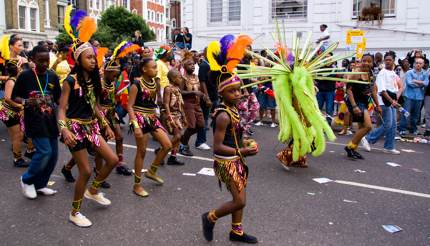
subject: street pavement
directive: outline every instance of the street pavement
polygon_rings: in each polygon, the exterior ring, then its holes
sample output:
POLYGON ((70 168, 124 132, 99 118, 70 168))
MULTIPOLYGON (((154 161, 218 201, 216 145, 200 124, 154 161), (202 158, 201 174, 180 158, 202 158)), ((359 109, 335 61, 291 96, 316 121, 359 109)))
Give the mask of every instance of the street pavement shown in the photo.
MULTIPOLYGON (((382 153, 382 143, 378 143, 370 153, 361 151, 366 160, 348 161, 343 149, 349 137, 338 137, 335 143, 328 143, 326 151, 321 157, 309 157, 309 168, 285 170, 274 156, 284 146, 277 141, 277 129, 266 127, 256 127, 255 138, 260 146, 260 154, 248 159, 250 174, 247 191, 247 204, 243 223, 245 231, 258 237, 261 245, 430 245, 430 144, 398 143, 397 148, 403 152, 398 156, 382 153), (383 229, 381 225, 396 225, 402 228, 401 232, 391 234, 383 229), (333 182, 320 184, 312 180, 321 177, 330 178, 333 182), (402 165, 397 167, 389 166, 386 162, 393 162, 402 165)), ((84 199, 81 211, 93 222, 93 226, 87 229, 79 228, 68 222, 68 213, 71 207, 74 185, 65 182, 60 172, 61 168, 70 158, 70 152, 60 143, 59 161, 50 180, 56 182, 50 187, 60 191, 54 197, 39 197, 35 200, 27 200, 21 193, 19 178, 25 169, 13 168, 6 128, 2 125, 0 129, 0 182, 1 196, 0 203, 2 210, 0 214, 0 245, 208 245, 201 233, 201 214, 231 199, 225 187, 220 191, 216 177, 202 175, 186 176, 182 173, 196 173, 203 168, 212 168, 211 152, 193 150, 197 158, 182 158, 187 164, 182 167, 162 166, 158 172, 165 181, 164 186, 157 186, 144 177, 143 186, 151 193, 148 198, 140 198, 132 193, 133 179, 112 173, 108 180, 113 187, 104 191, 113 204, 106 208, 84 199)), ((210 245, 236 245, 229 242, 230 217, 220 218, 215 228, 215 239, 210 245)), ((131 168, 134 160, 134 137, 127 135, 124 127, 125 141, 125 159, 131 168)), ((155 155, 149 150, 145 163, 146 169, 155 155)), ((157 147, 156 142, 150 142, 149 149, 157 147)), ((207 143, 211 143, 211 132, 207 143)), ((74 170, 75 178, 78 170, 74 170)))

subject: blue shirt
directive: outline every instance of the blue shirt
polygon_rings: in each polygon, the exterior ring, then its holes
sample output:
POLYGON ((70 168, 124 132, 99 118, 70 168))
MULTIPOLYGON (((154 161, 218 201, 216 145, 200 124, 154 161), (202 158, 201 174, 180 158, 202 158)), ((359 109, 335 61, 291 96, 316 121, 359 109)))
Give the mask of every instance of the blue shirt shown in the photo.
POLYGON ((404 96, 409 99, 418 100, 424 100, 424 91, 426 86, 428 86, 429 82, 429 75, 426 71, 422 70, 419 72, 414 69, 412 69, 407 72, 405 76, 405 83, 406 87, 405 89, 404 96), (424 85, 418 85, 415 83, 413 83, 413 80, 417 80, 424 81, 424 85))

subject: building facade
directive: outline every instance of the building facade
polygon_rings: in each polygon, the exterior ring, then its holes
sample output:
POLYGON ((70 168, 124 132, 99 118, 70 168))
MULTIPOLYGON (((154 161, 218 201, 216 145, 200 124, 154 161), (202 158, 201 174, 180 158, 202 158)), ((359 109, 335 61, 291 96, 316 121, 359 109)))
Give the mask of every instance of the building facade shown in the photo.
POLYGON ((193 46, 197 49, 202 49, 211 41, 219 38, 226 34, 247 34, 255 38, 253 47, 258 49, 275 47, 271 32, 275 32, 276 21, 285 25, 287 32, 287 42, 291 43, 292 32, 296 31, 300 35, 305 36, 305 32, 312 31, 314 41, 320 37, 319 24, 327 24, 331 42, 340 41, 339 49, 344 51, 348 48, 345 41, 347 31, 357 27, 364 31, 367 42, 367 52, 394 50, 401 56, 413 49, 421 49, 428 53, 430 52, 430 16, 427 12, 430 8, 430 1, 426 0, 297 0, 183 0, 182 7, 182 26, 188 26, 194 37, 193 46), (362 8, 369 6, 373 2, 381 4, 384 17, 381 25, 357 21, 362 8))
POLYGON ((156 36, 156 43, 165 43, 167 35, 166 34, 168 14, 166 15, 169 3, 169 0, 142 0, 142 16, 145 20, 149 27, 152 29, 156 36))

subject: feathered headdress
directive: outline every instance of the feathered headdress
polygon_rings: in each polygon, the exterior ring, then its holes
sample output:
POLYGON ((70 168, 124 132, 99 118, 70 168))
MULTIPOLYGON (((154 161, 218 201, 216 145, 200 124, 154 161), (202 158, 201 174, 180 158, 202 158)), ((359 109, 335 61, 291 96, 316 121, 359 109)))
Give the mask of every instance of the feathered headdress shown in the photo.
POLYGON ((155 59, 157 60, 161 59, 164 55, 170 52, 171 52, 171 48, 170 47, 166 45, 163 45, 161 46, 157 49, 154 51, 155 59))
POLYGON ((246 48, 252 44, 252 40, 249 36, 245 35, 239 35, 236 39, 233 35, 229 34, 224 36, 218 41, 214 41, 209 44, 207 48, 207 57, 210 68, 217 78, 218 90, 220 92, 227 87, 235 84, 240 83, 240 79, 237 79, 235 75, 235 69, 236 67, 244 57, 246 50, 246 48))
POLYGON ((0 41, 0 64, 5 64, 6 61, 10 59, 10 50, 9 45, 10 35, 3 35, 0 41))
POLYGON ((93 49, 93 46, 88 42, 96 31, 97 27, 95 19, 87 15, 87 13, 83 10, 75 10, 72 16, 73 9, 72 5, 67 5, 66 10, 64 21, 64 28, 67 34, 72 38, 73 42, 73 46, 72 46, 74 54, 73 56, 76 61, 80 54, 85 50, 89 49, 93 49))
POLYGON ((124 41, 117 45, 112 54, 108 59, 105 66, 105 70, 119 70, 119 65, 117 61, 119 59, 124 57, 130 53, 135 52, 141 49, 141 47, 140 46, 129 41, 124 41))

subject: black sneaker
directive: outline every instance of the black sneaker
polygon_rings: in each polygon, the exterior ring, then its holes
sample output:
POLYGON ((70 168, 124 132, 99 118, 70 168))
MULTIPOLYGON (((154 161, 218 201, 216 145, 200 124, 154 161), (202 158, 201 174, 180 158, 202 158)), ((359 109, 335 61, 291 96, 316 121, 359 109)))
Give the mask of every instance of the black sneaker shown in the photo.
POLYGON ((64 165, 61 171, 61 172, 65 178, 66 181, 71 183, 75 182, 75 180, 72 174, 71 170, 67 170, 64 165))
POLYGON ((358 156, 354 155, 354 150, 350 149, 347 145, 344 149, 347 153, 347 157, 354 160, 358 158, 356 157, 358 156))
POLYGON ((24 160, 25 159, 20 158, 18 159, 13 161, 14 166, 18 168, 25 168, 29 166, 29 163, 24 160))
POLYGON ((424 133, 424 137, 429 137, 430 135, 430 131, 428 130, 427 129, 424 133))
POLYGON ((184 162, 178 161, 176 157, 174 156, 170 156, 167 161, 167 165, 184 165, 184 162))
POLYGON ((32 159, 33 156, 35 152, 35 150, 30 151, 28 150, 27 149, 24 155, 24 156, 30 159, 32 159))
POLYGON ((181 145, 181 147, 179 149, 179 153, 185 156, 194 156, 194 154, 190 151, 190 147, 187 145, 181 145))
POLYGON ((209 221, 208 216, 209 212, 207 212, 202 215, 202 225, 204 238, 208 241, 212 241, 213 239, 213 230, 215 225, 216 224, 209 221))
MULTIPOLYGON (((162 148, 158 148, 154 150, 155 155, 159 154, 158 153, 161 149, 162 148)), ((160 164, 160 165, 164 165, 165 163, 163 159, 160 164)))
POLYGON ((352 150, 353 154, 356 158, 357 159, 365 160, 364 159, 364 158, 361 154, 354 150, 352 150))
POLYGON ((101 184, 101 188, 108 189, 112 186, 106 181, 103 181, 101 184))
POLYGON ((230 232, 230 237, 229 235, 230 241, 233 241, 242 242, 250 244, 254 244, 258 243, 258 242, 257 238, 251 235, 249 235, 245 233, 242 234, 244 235, 239 235, 233 232, 230 232))
POLYGON ((116 167, 116 172, 121 175, 127 176, 131 176, 132 175, 132 171, 125 165, 121 165, 116 167))

